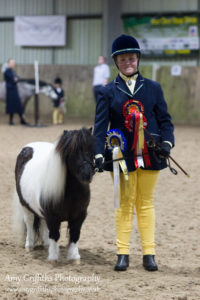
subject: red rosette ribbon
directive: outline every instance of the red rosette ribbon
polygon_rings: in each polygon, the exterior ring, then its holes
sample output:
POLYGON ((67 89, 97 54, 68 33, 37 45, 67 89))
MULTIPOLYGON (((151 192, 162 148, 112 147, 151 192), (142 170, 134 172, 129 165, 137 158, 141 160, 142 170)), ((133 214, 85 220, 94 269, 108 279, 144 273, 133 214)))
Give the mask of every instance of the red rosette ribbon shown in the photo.
POLYGON ((137 100, 131 99, 127 101, 126 101, 123 106, 123 115, 125 120, 124 122, 125 126, 129 132, 133 132, 134 133, 133 138, 133 143, 131 148, 134 152, 134 157, 135 165, 136 169, 138 167, 137 158, 137 144, 138 142, 143 144, 142 149, 143 156, 145 164, 146 168, 147 167, 151 166, 150 160, 149 158, 148 151, 145 138, 144 139, 144 134, 143 130, 147 125, 147 121, 144 115, 144 108, 141 102, 137 100))

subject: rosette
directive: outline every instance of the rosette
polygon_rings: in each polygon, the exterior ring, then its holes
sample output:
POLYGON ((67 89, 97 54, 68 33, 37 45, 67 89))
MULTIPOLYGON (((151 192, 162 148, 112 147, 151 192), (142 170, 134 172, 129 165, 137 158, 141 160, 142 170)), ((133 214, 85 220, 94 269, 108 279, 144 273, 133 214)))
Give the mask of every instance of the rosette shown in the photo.
POLYGON ((116 129, 112 129, 108 131, 106 135, 107 135, 106 140, 107 147, 111 152, 114 148, 115 147, 119 147, 122 152, 124 152, 126 148, 127 145, 125 136, 124 135, 120 130, 116 129))
POLYGON ((112 129, 107 132, 106 142, 108 150, 112 151, 113 166, 114 184, 114 207, 119 209, 120 205, 120 177, 119 166, 120 166, 125 178, 125 180, 128 180, 128 171, 125 159, 123 159, 123 154, 122 154, 125 150, 127 145, 125 136, 124 135, 120 130, 116 129, 112 129))
POLYGON ((145 162, 146 167, 150 166, 150 161, 149 159, 147 147, 144 136, 144 129, 147 125, 147 121, 144 115, 144 107, 140 101, 132 99, 131 99, 127 101, 126 101, 123 106, 123 115, 125 120, 124 123, 125 126, 129 132, 133 132, 133 143, 131 148, 134 152, 134 157, 135 165, 136 169, 138 167, 137 156, 137 150, 142 151, 145 162))

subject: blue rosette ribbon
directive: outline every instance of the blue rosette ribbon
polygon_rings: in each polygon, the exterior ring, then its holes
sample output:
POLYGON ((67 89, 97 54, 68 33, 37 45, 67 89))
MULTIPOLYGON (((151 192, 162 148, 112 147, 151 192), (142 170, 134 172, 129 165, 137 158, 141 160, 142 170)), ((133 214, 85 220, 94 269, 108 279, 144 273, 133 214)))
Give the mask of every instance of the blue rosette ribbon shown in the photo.
POLYGON ((127 145, 126 139, 124 135, 120 130, 116 129, 112 129, 107 132, 106 137, 106 143, 107 147, 112 153, 113 166, 114 184, 114 207, 119 209, 120 205, 120 167, 122 171, 125 179, 126 180, 128 180, 128 170, 127 165, 125 159, 123 159, 123 153, 126 149, 127 145))
POLYGON ((120 130, 116 129, 112 129, 108 131, 106 135, 106 141, 107 147, 111 152, 114 148, 114 147, 118 146, 122 152, 124 152, 127 146, 127 144, 126 139, 124 135, 120 130))

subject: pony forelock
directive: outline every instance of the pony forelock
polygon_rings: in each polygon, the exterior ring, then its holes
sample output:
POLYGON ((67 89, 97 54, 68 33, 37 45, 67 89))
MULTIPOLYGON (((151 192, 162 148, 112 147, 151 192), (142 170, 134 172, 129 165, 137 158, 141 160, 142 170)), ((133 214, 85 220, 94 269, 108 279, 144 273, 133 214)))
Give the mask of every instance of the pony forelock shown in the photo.
POLYGON ((61 158, 65 161, 67 157, 68 157, 80 151, 83 152, 87 152, 89 148, 90 149, 93 149, 93 137, 91 134, 91 130, 89 129, 83 128, 80 130, 76 130, 64 131, 58 142, 57 147, 56 145, 56 150, 61 156, 61 158))

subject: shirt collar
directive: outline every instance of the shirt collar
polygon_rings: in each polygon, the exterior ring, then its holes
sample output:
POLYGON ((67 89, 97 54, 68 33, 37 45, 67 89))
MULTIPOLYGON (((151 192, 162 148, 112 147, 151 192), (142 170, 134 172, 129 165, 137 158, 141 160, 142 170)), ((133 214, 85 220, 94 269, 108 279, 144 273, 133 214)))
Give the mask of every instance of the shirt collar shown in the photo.
POLYGON ((131 80, 137 81, 136 80, 138 76, 138 73, 133 75, 133 76, 128 77, 123 74, 120 72, 119 74, 122 79, 126 82, 130 81, 131 80))

